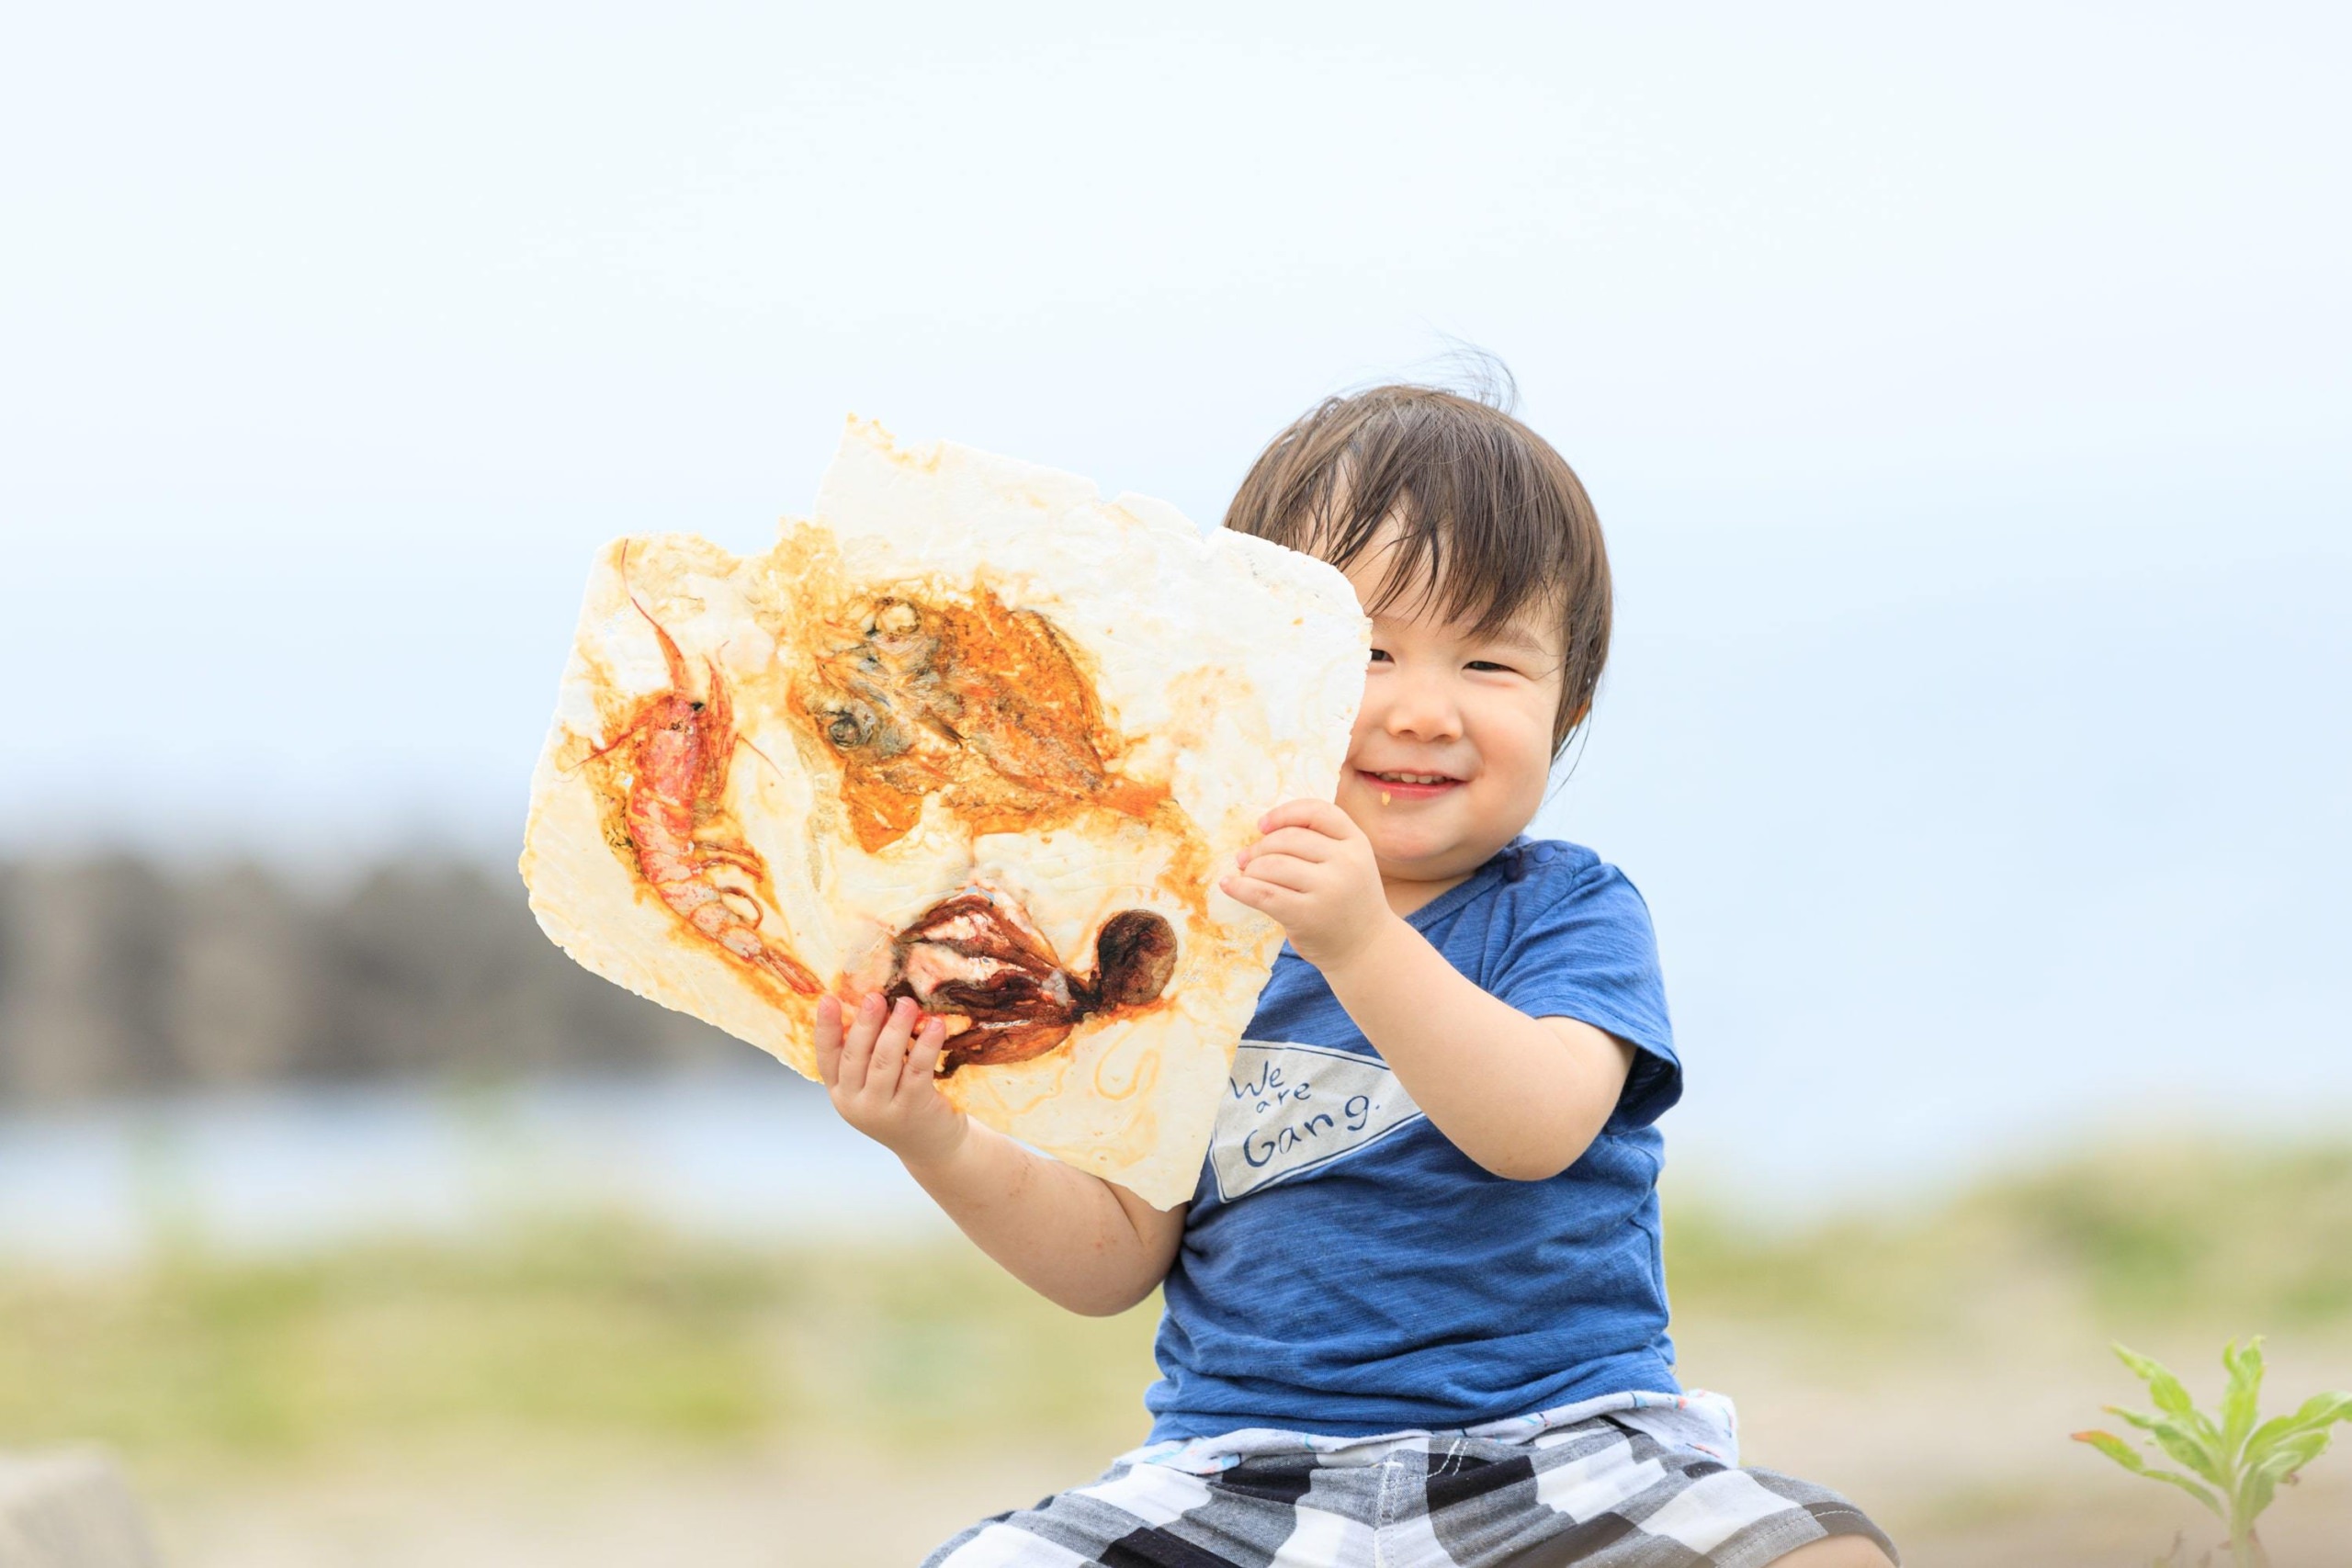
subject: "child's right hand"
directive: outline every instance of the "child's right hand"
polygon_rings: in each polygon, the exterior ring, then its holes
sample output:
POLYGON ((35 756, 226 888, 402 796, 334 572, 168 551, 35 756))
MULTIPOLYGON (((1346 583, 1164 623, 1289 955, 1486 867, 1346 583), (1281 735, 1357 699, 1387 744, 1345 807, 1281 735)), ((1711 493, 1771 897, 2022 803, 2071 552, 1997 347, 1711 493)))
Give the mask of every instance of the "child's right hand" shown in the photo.
POLYGON ((912 1032, 919 1010, 912 999, 902 998, 891 1009, 876 993, 865 997, 846 1021, 841 1000, 829 994, 818 998, 816 1050, 820 1075, 838 1112, 854 1127, 885 1145, 908 1164, 936 1162, 955 1154, 969 1130, 967 1116, 940 1094, 934 1080, 934 1067, 944 1043, 944 1023, 934 1018, 916 1036, 912 1032))

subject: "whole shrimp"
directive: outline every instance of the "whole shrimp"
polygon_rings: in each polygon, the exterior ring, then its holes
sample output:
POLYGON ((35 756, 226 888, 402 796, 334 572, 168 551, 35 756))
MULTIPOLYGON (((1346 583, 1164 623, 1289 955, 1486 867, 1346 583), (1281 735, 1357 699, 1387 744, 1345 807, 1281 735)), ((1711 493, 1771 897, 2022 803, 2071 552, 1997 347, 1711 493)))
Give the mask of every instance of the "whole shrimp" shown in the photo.
MULTIPOLYGON (((764 863, 725 819, 723 801, 736 736, 729 691, 714 662, 705 658, 707 698, 693 698, 685 659, 665 629, 629 592, 629 601, 657 637, 671 677, 671 690, 648 699, 620 733, 582 761, 594 761, 629 742, 629 783, 623 814, 639 870, 664 905, 703 936, 746 964, 806 996, 821 989, 815 975, 758 929, 763 913, 755 891, 766 876, 764 863), (751 880, 752 888, 726 885, 719 878, 730 871, 751 880)), ((627 590, 626 551, 620 571, 627 590)))

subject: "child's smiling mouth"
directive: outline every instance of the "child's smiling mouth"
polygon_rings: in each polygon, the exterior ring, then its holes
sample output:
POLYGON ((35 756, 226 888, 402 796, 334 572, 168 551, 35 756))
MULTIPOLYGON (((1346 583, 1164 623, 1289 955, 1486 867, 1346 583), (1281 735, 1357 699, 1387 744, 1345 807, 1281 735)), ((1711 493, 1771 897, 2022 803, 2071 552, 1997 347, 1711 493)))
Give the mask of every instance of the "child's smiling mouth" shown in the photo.
POLYGON ((1460 785, 1463 781, 1447 774, 1408 771, 1382 772, 1358 769, 1357 773, 1367 786, 1381 795, 1385 805, 1393 798, 1412 799, 1432 798, 1460 785))

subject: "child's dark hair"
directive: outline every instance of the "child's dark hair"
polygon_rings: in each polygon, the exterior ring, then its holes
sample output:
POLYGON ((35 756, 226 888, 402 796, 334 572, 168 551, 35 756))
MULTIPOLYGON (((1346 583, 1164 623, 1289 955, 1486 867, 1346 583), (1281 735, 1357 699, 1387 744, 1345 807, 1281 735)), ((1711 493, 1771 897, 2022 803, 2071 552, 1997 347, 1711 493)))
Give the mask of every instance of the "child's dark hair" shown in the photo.
POLYGON ((1555 759, 1589 711, 1606 659, 1611 623, 1611 580, 1599 521, 1578 478, 1554 447, 1500 407, 1438 389, 1398 383, 1329 399, 1278 434, 1255 461, 1228 508, 1224 526, 1305 551, 1346 569, 1369 548, 1385 523, 1395 521, 1399 542, 1369 611, 1381 612, 1415 589, 1414 605, 1491 633, 1534 605, 1555 615, 1563 651, 1563 686, 1552 737, 1555 759))

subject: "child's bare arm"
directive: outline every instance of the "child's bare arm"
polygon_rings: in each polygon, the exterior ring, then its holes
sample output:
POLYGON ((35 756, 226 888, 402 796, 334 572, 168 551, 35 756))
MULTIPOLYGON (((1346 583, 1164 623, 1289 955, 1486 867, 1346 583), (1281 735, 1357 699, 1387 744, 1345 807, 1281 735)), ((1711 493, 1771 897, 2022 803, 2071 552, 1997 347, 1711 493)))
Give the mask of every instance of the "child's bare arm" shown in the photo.
POLYGON ((1376 938, 1345 963, 1322 970, 1332 991, 1432 1122, 1469 1157, 1495 1175, 1519 1179, 1542 1179, 1559 1173, 1583 1155, 1612 1112, 1630 1071, 1634 1048, 1588 1023, 1562 1017, 1530 1018, 1470 982, 1406 921, 1391 914, 1376 938))
POLYGON ((1608 1121, 1630 1072, 1634 1047, 1587 1023, 1566 1018, 1530 1018, 1467 979, 1387 905, 1370 843, 1345 813, 1329 802, 1293 801, 1267 815, 1265 837, 1243 853, 1240 872, 1222 884, 1227 894, 1283 922, 1299 954, 1317 965, 1336 997, 1430 1121, 1470 1158, 1497 1176, 1537 1180, 1558 1173, 1580 1156, 1608 1121))
POLYGON ((944 1027, 934 1019, 915 1036, 916 1006, 903 998, 894 1010, 870 995, 846 1021, 838 1001, 828 995, 818 1003, 817 1042, 820 1074, 835 1106, 852 1125, 891 1149, 913 1177, 972 1240, 1015 1277, 1069 1311, 1107 1316, 1138 1303, 1165 1278, 1182 1238, 1184 1209, 1161 1213, 1116 1185, 1041 1156, 972 1121, 939 1094, 933 1075, 944 1041, 944 1027))

